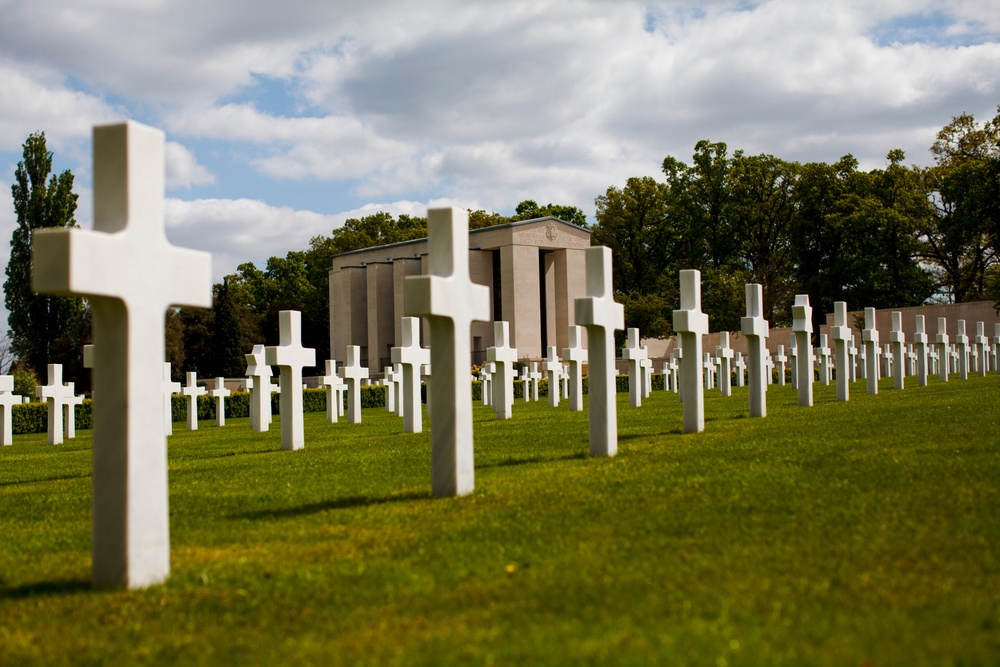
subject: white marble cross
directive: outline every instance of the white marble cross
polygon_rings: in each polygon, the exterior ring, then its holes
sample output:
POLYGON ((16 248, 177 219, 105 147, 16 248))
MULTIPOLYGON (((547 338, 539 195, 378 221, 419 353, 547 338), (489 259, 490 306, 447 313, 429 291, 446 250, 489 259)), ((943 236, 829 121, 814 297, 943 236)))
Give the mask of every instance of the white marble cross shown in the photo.
POLYGON ((849 360, 848 375, 848 381, 851 385, 858 379, 857 377, 858 357, 859 351, 856 345, 856 335, 852 333, 847 345, 848 356, 849 360))
POLYGON ((563 358, 569 363, 569 394, 570 410, 578 412, 583 410, 582 365, 587 362, 587 350, 582 346, 583 328, 577 325, 570 325, 568 331, 568 347, 562 350, 563 358))
POLYGON ((849 401, 850 371, 852 365, 850 351, 853 344, 853 334, 848 323, 848 317, 847 302, 838 300, 834 305, 834 323, 830 330, 830 337, 834 342, 834 347, 836 370, 836 391, 837 401, 849 401))
POLYGON ((526 381, 530 383, 530 400, 537 402, 539 395, 539 383, 543 376, 541 372, 539 371, 537 362, 531 362, 530 366, 530 370, 526 375, 526 381))
POLYGON ((622 305, 614 301, 612 274, 612 254, 609 247, 596 246, 585 249, 586 281, 586 296, 576 298, 574 303, 576 323, 586 328, 588 340, 589 368, 589 398, 588 402, 589 436, 589 450, 591 456, 614 456, 617 451, 617 423, 616 378, 614 352, 614 331, 624 328, 624 310, 622 305))
POLYGON ((0 445, 6 446, 12 445, 12 407, 22 403, 22 396, 13 394, 14 384, 14 380, 12 375, 0 375, 0 445))
POLYGON ((197 430, 198 426, 198 397, 207 393, 206 389, 197 385, 197 372, 187 372, 186 375, 187 384, 181 390, 181 394, 187 397, 187 422, 189 430, 197 430))
POLYGON ((343 393, 346 387, 343 382, 337 374, 336 364, 336 360, 331 359, 327 359, 325 363, 325 374, 320 378, 320 382, 326 391, 326 406, 327 420, 330 425, 338 422, 339 417, 343 415, 343 393))
POLYGON ((702 337, 708 333, 709 325, 709 317, 701 309, 701 275, 699 270, 680 270, 680 308, 673 311, 673 328, 679 335, 682 354, 682 367, 681 374, 683 409, 683 430, 687 433, 703 432, 704 428, 704 395, 701 389, 702 379, 702 337))
POLYGON ((561 398, 568 400, 569 398, 569 368, 567 363, 563 363, 560 376, 561 398))
POLYGON ((488 321, 490 316, 490 288, 471 282, 469 270, 468 212, 460 209, 445 208, 428 210, 428 275, 410 276, 405 279, 404 309, 406 315, 425 317, 430 327, 431 364, 435 370, 428 387, 434 404, 434 416, 431 429, 432 459, 432 492, 435 497, 467 495, 474 490, 474 466, 470 363, 471 351, 470 327, 473 321, 488 321))
POLYGON ((790 338, 788 351, 787 353, 790 366, 790 375, 792 388, 798 390, 798 359, 796 343, 794 332, 790 338))
POLYGON ((889 336, 890 343, 895 364, 893 370, 894 389, 900 390, 904 389, 906 369, 908 358, 905 346, 905 336, 902 326, 902 315, 901 311, 891 311, 891 328, 889 336))
POLYGON ((557 407, 559 404, 560 393, 558 384, 562 369, 562 364, 557 355, 556 346, 547 346, 547 358, 543 365, 543 369, 547 376, 548 384, 548 401, 549 407, 557 407))
POLYGON ((649 356, 648 346, 642 346, 644 357, 639 363, 641 372, 640 374, 642 399, 649 398, 651 392, 653 363, 649 356))
POLYGON ((812 308, 809 302, 809 296, 805 294, 800 294, 795 296, 792 309, 793 319, 793 329, 796 341, 798 394, 800 406, 813 406, 813 350, 811 342, 811 335, 813 331, 812 314, 812 308))
POLYGON ((230 396, 231 392, 225 386, 225 377, 217 377, 215 387, 209 391, 209 395, 216 400, 216 424, 220 427, 225 425, 225 398, 230 396))
POLYGON ((395 412, 395 407, 394 374, 394 370, 392 366, 388 366, 383 368, 383 378, 378 382, 384 389, 384 406, 388 412, 395 412))
POLYGON ((402 393, 403 379, 402 365, 398 363, 394 363, 392 367, 392 383, 391 388, 394 395, 395 408, 394 413, 396 417, 404 417, 404 402, 402 393))
POLYGON ((867 393, 871 395, 878 395, 879 367, 878 363, 879 339, 879 333, 876 327, 876 314, 874 308, 866 307, 864 313, 865 325, 862 331, 864 346, 865 368, 865 376, 867 384, 867 393))
POLYGON ((709 352, 705 352, 704 355, 703 367, 704 371, 704 390, 710 390, 715 387, 715 373, 716 365, 715 360, 709 352))
POLYGON ((64 407, 63 426, 64 424, 64 435, 66 439, 71 439, 76 437, 76 414, 75 407, 83 404, 84 396, 75 394, 75 383, 71 382, 65 382, 64 385, 66 393, 64 407))
POLYGON ((671 367, 673 391, 678 395, 679 401, 683 402, 683 397, 681 393, 682 389, 682 384, 680 378, 683 350, 678 346, 673 349, 671 353, 671 367))
POLYGON ((509 323, 505 321, 495 321, 494 326, 494 346, 487 348, 487 360, 494 364, 496 370, 493 409, 496 419, 510 419, 512 415, 513 399, 514 364, 517 360, 517 350, 511 346, 509 323))
POLYGON ((765 349, 765 353, 764 357, 765 361, 765 379, 766 377, 765 389, 769 385, 773 384, 774 366, 773 356, 765 349))
POLYGON ((163 412, 162 417, 165 436, 172 435, 173 431, 172 396, 180 392, 182 387, 180 382, 171 381, 172 375, 171 364, 164 361, 162 369, 163 374, 161 384, 163 412))
POLYGON ((304 348, 301 343, 301 312, 296 310, 281 310, 279 314, 279 345, 265 348, 265 358, 267 365, 279 366, 279 381, 282 449, 287 450, 297 450, 304 448, 304 432, 302 378, 302 369, 314 366, 316 362, 316 349, 304 348))
MULTIPOLYGON (((767 380, 765 373, 766 340, 769 336, 769 323, 763 316, 763 298, 762 285, 755 283, 745 284, 745 315, 741 320, 741 331, 747 339, 748 351, 747 359, 749 374, 749 408, 751 417, 766 417, 766 390, 767 380)), ((781 375, 783 379, 784 358, 781 362, 781 375)))
POLYGON ((884 370, 883 377, 888 377, 892 376, 894 367, 895 356, 889 343, 884 344, 883 356, 884 370))
POLYGON ((957 320, 957 330, 954 342, 958 355, 958 371, 961 379, 965 381, 968 377, 969 367, 969 337, 966 332, 966 320, 957 320))
POLYGON ((348 422, 352 424, 361 423, 361 400, 360 393, 362 380, 369 378, 369 372, 367 367, 361 364, 360 346, 346 346, 346 364, 338 370, 338 374, 347 386, 348 422))
POLYGON ((925 316, 921 315, 915 316, 915 332, 913 337, 913 341, 916 358, 916 371, 918 386, 922 387, 927 385, 927 381, 929 373, 928 364, 928 336, 926 332, 925 320, 925 316))
POLYGON ((48 364, 48 384, 36 386, 36 397, 46 400, 48 413, 47 427, 48 439, 48 445, 63 444, 64 431, 63 426, 63 413, 66 403, 67 393, 62 381, 62 364, 48 364))
POLYGON ((163 582, 169 574, 169 525, 166 442, 162 429, 154 427, 163 420, 160 382, 165 351, 164 314, 170 305, 211 307, 211 257, 206 253, 173 247, 166 239, 163 216, 165 173, 163 132, 134 123, 95 127, 93 140, 94 164, 93 175, 94 229, 47 229, 34 232, 33 288, 39 292, 86 297, 91 305, 96 358, 94 366, 94 443, 92 564, 95 584, 140 587, 163 582))
POLYGON ((731 396, 731 360, 734 356, 734 352, 730 346, 730 337, 729 332, 720 332, 720 345, 715 348, 715 355, 719 365, 719 371, 718 386, 721 394, 726 397, 731 396))
POLYGON ((401 346, 392 348, 391 357, 394 364, 400 364, 402 371, 402 385, 404 433, 418 433, 422 431, 421 378, 422 367, 430 363, 430 351, 420 346, 420 319, 415 317, 402 317, 401 322, 401 346))
POLYGON ((641 407, 644 393, 642 389, 643 384, 641 363, 646 357, 645 349, 640 344, 639 329, 630 327, 627 331, 627 344, 623 351, 623 359, 627 360, 628 364, 629 388, 629 399, 630 407, 641 407))
POLYGON ((977 330, 976 336, 974 340, 975 348, 975 355, 978 361, 977 366, 978 374, 982 377, 986 377, 988 364, 987 353, 989 342, 985 334, 985 322, 979 321, 976 326, 977 330))
POLYGON ((819 346, 816 350, 819 361, 819 373, 821 385, 825 386, 829 385, 831 374, 831 351, 828 344, 828 339, 826 334, 820 334, 819 339, 819 346))
POLYGON ((747 365, 741 352, 737 351, 735 357, 733 364, 736 374, 736 383, 737 387, 741 387, 745 386, 745 373, 747 365))
POLYGON ((272 370, 265 360, 265 348, 261 343, 253 346, 251 353, 245 355, 247 363, 246 376, 252 379, 250 386, 250 419, 251 427, 254 432, 268 432, 272 417, 271 401, 272 385, 271 381, 272 370))
MULTIPOLYGON (((488 362, 481 367, 479 372, 481 401, 482 405, 492 407, 492 371, 488 362)), ((492 367, 495 369, 495 365, 492 367)))
POLYGON ((789 358, 785 354, 784 345, 778 345, 776 354, 772 356, 772 359, 777 371, 777 378, 779 386, 783 386, 786 384, 785 373, 785 365, 789 358))

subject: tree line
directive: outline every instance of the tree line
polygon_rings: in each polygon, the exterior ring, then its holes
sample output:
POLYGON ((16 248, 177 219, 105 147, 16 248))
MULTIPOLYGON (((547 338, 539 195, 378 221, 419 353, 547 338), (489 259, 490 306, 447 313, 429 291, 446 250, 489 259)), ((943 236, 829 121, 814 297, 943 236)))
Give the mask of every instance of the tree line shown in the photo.
POLYGON ((996 117, 981 125, 968 113, 956 117, 940 131, 930 149, 935 159, 932 167, 905 166, 902 150, 889 150, 885 167, 864 172, 850 154, 833 163, 787 161, 768 154, 748 155, 721 142, 699 141, 689 164, 669 155, 662 162, 660 180, 649 176, 630 177, 622 187, 612 186, 597 199, 593 243, 613 248, 615 293, 625 306, 626 324, 654 337, 670 334, 671 311, 679 305, 678 271, 697 267, 702 273, 703 310, 711 315, 712 330, 738 330, 744 310, 744 283, 755 282, 763 286, 765 314, 774 327, 791 324, 790 307, 796 293, 809 293, 818 325, 841 299, 857 307, 903 307, 926 303, 1000 299, 1000 273, 997 250, 1000 233, 1000 107, 996 117))
MULTIPOLYGON (((744 283, 757 282, 763 285, 765 314, 773 326, 788 326, 794 293, 809 293, 818 325, 839 299, 855 307, 902 307, 937 301, 1000 300, 1000 106, 996 117, 981 124, 970 114, 957 115, 938 134, 931 148, 933 167, 905 166, 903 151, 889 150, 883 168, 864 171, 850 154, 833 163, 787 161, 768 154, 748 155, 721 142, 698 141, 689 164, 668 155, 661 164, 661 178, 637 175, 597 197, 592 243, 613 249, 615 297, 625 305, 626 325, 653 337, 669 335, 672 310, 679 306, 678 277, 681 268, 702 270, 702 299, 713 330, 738 330, 744 310, 744 283)), ((203 376, 242 377, 252 345, 278 341, 278 311, 292 308, 302 312, 303 344, 317 349, 317 373, 329 355, 328 269, 335 254, 426 237, 426 218, 380 212, 347 221, 328 235, 314 236, 306 249, 268 258, 263 269, 246 262, 213 287, 212 309, 174 308, 165 315, 167 354, 177 380, 188 370, 203 376)), ((51 173, 53 159, 42 132, 28 137, 11 192, 17 217, 4 287, 11 351, 18 368, 44 378, 47 363, 63 363, 65 378, 89 389, 89 374, 82 369, 82 346, 90 341, 90 310, 84 299, 37 295, 30 292, 31 236, 38 227, 76 227, 72 172, 51 173)), ((586 215, 575 206, 524 200, 510 217, 484 210, 470 212, 470 229, 551 215, 586 228, 586 215)))

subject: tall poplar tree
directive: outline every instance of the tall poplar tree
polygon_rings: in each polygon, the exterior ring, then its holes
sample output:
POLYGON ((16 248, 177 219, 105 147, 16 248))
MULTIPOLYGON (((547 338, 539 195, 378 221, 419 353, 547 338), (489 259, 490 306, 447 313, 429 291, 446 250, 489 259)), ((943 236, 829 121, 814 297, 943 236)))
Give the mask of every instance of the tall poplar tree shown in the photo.
POLYGON ((16 168, 12 194, 17 223, 11 239, 10 257, 6 270, 7 279, 4 285, 5 303, 9 313, 8 321, 14 353, 30 366, 41 379, 45 377, 47 363, 63 363, 66 379, 76 379, 82 366, 82 344, 86 341, 88 320, 82 299, 38 295, 31 291, 31 258, 33 234, 36 229, 51 227, 74 227, 78 195, 72 192, 74 177, 69 170, 51 175, 53 153, 47 150, 44 132, 30 134, 23 146, 23 159, 16 168))

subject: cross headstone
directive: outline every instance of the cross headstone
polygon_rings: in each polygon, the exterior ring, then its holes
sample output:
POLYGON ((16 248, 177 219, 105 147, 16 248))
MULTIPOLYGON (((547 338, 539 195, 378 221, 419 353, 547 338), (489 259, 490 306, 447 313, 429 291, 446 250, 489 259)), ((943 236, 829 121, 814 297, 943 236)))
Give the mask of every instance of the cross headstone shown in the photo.
POLYGON ((848 339, 847 346, 849 363, 848 368, 848 380, 849 384, 853 384, 857 379, 858 351, 855 334, 852 333, 850 338, 848 339))
POLYGON ((894 367, 895 357, 890 344, 886 343, 884 347, 883 357, 884 367, 883 377, 888 377, 892 376, 894 367))
POLYGON ((764 357, 765 363, 765 375, 766 381, 765 388, 769 385, 773 384, 774 366, 774 362, 772 357, 766 349, 764 357))
POLYGON ((282 446, 283 450, 297 450, 304 448, 304 435, 302 377, 303 368, 312 367, 316 362, 315 349, 304 348, 301 343, 301 312, 296 310, 281 310, 279 314, 279 345, 266 347, 265 352, 267 365, 279 366, 280 405, 282 446))
POLYGON ((968 377, 969 367, 969 338, 966 332, 966 320, 957 320, 957 330, 954 342, 957 352, 959 378, 965 381, 968 377))
POLYGON ((430 328, 431 356, 434 373, 429 384, 429 393, 433 396, 434 414, 431 431, 432 451, 432 493, 437 497, 466 495, 474 490, 473 430, 469 363, 471 352, 470 328, 473 321, 488 321, 490 312, 490 289, 471 281, 469 271, 468 212, 454 208, 428 210, 429 275, 407 277, 405 281, 405 315, 426 317, 430 328))
POLYGON ((992 367, 996 373, 1000 373, 1000 323, 995 324, 995 325, 992 349, 992 367))
POLYGON ((33 287, 37 292, 86 297, 91 305, 95 355, 93 437, 93 574, 95 584, 140 587, 162 582, 169 575, 169 526, 166 443, 162 429, 149 427, 163 420, 160 381, 165 350, 163 315, 170 305, 211 307, 211 260, 208 254, 174 247, 167 242, 163 219, 164 165, 164 135, 160 131, 133 123, 95 127, 93 183, 94 229, 47 229, 34 232, 33 287))
POLYGON ((12 375, 0 375, 0 445, 5 446, 12 445, 12 409, 14 405, 22 404, 22 396, 13 394, 14 384, 14 380, 12 375))
POLYGON ((326 405, 327 423, 333 424, 338 422, 339 417, 343 415, 343 394, 346 387, 338 375, 336 367, 337 362, 333 359, 327 359, 325 362, 325 373, 320 379, 321 386, 325 387, 326 395, 326 405))
POLYGON ((514 379, 514 365, 517 360, 517 350, 511 346, 509 323, 505 321, 495 321, 494 326, 494 345, 487 348, 487 360, 492 363, 496 369, 493 408, 495 416, 499 419, 510 419, 512 415, 514 379))
POLYGON ((793 329, 796 341, 797 359, 797 367, 796 372, 798 387, 799 406, 813 406, 813 366, 811 336, 813 331, 812 314, 812 308, 809 302, 809 296, 805 294, 800 294, 795 296, 792 308, 793 320, 793 329))
POLYGON ((556 346, 547 346, 547 357, 543 365, 543 369, 546 374, 548 382, 548 401, 549 407, 557 407, 559 404, 560 393, 559 388, 559 379, 561 375, 562 368, 562 364, 557 355, 556 346))
POLYGON ((891 316, 891 328, 889 336, 893 356, 895 360, 895 364, 893 368, 893 373, 894 389, 900 390, 904 389, 905 381, 905 372, 908 361, 908 357, 905 345, 905 335, 902 328, 902 315, 901 311, 892 311, 891 316))
POLYGON ((187 397, 187 422, 189 430, 197 430, 198 426, 198 397, 207 393, 206 389, 197 385, 197 372, 187 372, 186 377, 187 383, 181 390, 181 394, 187 397))
POLYGON ((798 360, 796 342, 794 334, 790 337, 788 352, 788 357, 790 368, 790 376, 792 388, 796 390, 798 389, 798 360))
POLYGON ((649 398, 651 393, 652 381, 652 373, 653 365, 652 360, 649 356, 649 351, 647 346, 641 346, 642 351, 645 356, 639 363, 641 372, 640 375, 641 383, 640 388, 643 399, 649 398))
POLYGON ((582 365, 587 362, 587 350, 582 346, 583 328, 577 325, 570 325, 568 331, 568 347, 562 350, 563 358, 569 363, 569 394, 570 410, 577 412, 583 410, 582 365))
POLYGON ((596 246, 585 249, 586 297, 575 298, 575 321, 586 328, 588 340, 589 370, 588 380, 589 386, 588 416, 589 422, 589 450, 591 456, 614 456, 617 451, 617 413, 614 358, 614 331, 624 328, 624 310, 622 305, 614 301, 612 277, 612 254, 609 247, 596 246))
POLYGON ((705 352, 702 366, 704 371, 704 388, 706 391, 715 388, 715 372, 716 364, 714 359, 709 352, 705 352))
POLYGON ((385 395, 384 406, 388 412, 395 412, 395 393, 393 390, 393 377, 394 371, 391 366, 388 366, 383 369, 383 377, 379 384, 384 387, 385 395))
POLYGON ((76 414, 75 407, 83 404, 84 396, 75 394, 75 383, 71 382, 64 382, 65 394, 65 402, 63 406, 63 426, 65 439, 70 439, 75 438, 76 422, 76 414))
POLYGON ((985 334, 985 323, 980 320, 977 324, 977 332, 974 340, 975 346, 975 355, 978 361, 977 366, 978 374, 982 377, 986 377, 988 362, 987 353, 989 342, 985 334))
POLYGON ((48 384, 36 387, 36 397, 46 400, 48 413, 47 427, 48 439, 48 445, 63 444, 64 431, 63 426, 63 413, 66 402, 66 392, 62 379, 62 364, 48 364, 48 384))
POLYGON ((726 397, 731 396, 731 360, 734 356, 734 352, 730 346, 730 339, 729 332, 720 332, 720 345, 715 348, 715 355, 719 363, 719 379, 718 384, 721 394, 726 397))
POLYGON ((561 398, 568 400, 569 398, 569 371, 568 364, 563 363, 560 375, 561 398))
POLYGON ((853 339, 853 334, 848 323, 848 317, 847 302, 838 300, 834 305, 834 323, 830 330, 830 337, 834 342, 835 352, 837 401, 848 401, 850 383, 849 370, 852 365, 850 357, 850 350, 853 339))
POLYGON ((368 368, 361 364, 360 346, 346 346, 346 364, 338 370, 338 374, 347 386, 348 422, 352 424, 361 423, 361 399, 360 392, 363 380, 369 378, 368 368))
POLYGON ((181 382, 172 381, 172 375, 171 364, 168 362, 163 362, 163 377, 161 383, 163 414, 162 414, 164 430, 164 434, 168 436, 173 434, 173 407, 172 398, 174 394, 179 394, 182 388, 181 382))
POLYGON ((681 363, 683 352, 679 346, 673 349, 671 353, 672 371, 672 382, 674 389, 674 391, 678 396, 679 401, 683 402, 683 397, 681 393, 682 389, 682 384, 680 380, 681 368, 681 363))
POLYGON ((630 327, 627 331, 627 344, 623 351, 623 357, 628 363, 629 389, 629 401, 630 407, 641 407, 643 394, 642 388, 643 380, 641 376, 642 371, 641 363, 646 357, 645 351, 640 344, 639 329, 630 327))
POLYGON ((527 380, 530 384, 530 400, 537 402, 539 395, 539 383, 543 376, 541 372, 539 371, 537 362, 530 362, 530 370, 527 374, 527 380))
POLYGON ((709 321, 708 315, 701 311, 701 275, 699 270, 680 270, 680 309, 673 311, 673 328, 679 335, 681 348, 683 352, 681 377, 683 397, 683 429, 687 434, 704 431, 704 395, 701 390, 702 378, 702 337, 708 333, 709 321))
POLYGON ((422 367, 430 363, 430 351, 420 346, 420 319, 415 317, 402 317, 401 322, 401 346, 392 348, 391 353, 393 362, 400 365, 402 370, 402 384, 404 433, 422 433, 421 384, 420 380, 422 367))
POLYGON ((789 358, 785 354, 784 345, 778 345, 776 354, 772 356, 777 372, 777 379, 779 386, 784 386, 786 382, 785 377, 785 365, 789 358))
POLYGON ((928 365, 928 337, 925 326, 925 316, 921 315, 915 316, 915 332, 913 337, 913 341, 916 358, 916 371, 918 386, 926 386, 929 372, 928 365))
POLYGON ((864 344, 865 366, 865 375, 867 386, 867 393, 871 395, 878 395, 878 388, 879 370, 877 356, 879 348, 879 333, 876 327, 876 314, 874 308, 866 307, 864 313, 865 324, 862 334, 864 344))
POLYGON ((216 386, 209 391, 209 395, 216 400, 216 422, 217 426, 221 427, 225 425, 225 398, 232 394, 225 386, 225 377, 216 377, 216 386))
POLYGON ((246 376, 252 379, 252 384, 248 385, 250 389, 250 417, 251 427, 254 432, 268 432, 272 417, 271 401, 272 385, 271 381, 272 371, 266 360, 265 348, 261 343, 253 346, 251 353, 245 355, 247 363, 246 376))
MULTIPOLYGON (((749 387, 749 404, 751 417, 766 417, 766 389, 767 379, 765 375, 764 362, 766 351, 766 341, 769 336, 769 323, 763 316, 763 298, 762 285, 755 283, 745 284, 745 315, 741 320, 741 331, 747 339, 748 351, 749 387)), ((782 360, 782 378, 784 376, 782 360)))
POLYGON ((816 351, 819 361, 819 371, 821 385, 825 386, 829 385, 831 374, 831 351, 828 344, 827 334, 820 334, 819 339, 819 346, 816 351))
POLYGON ((737 387, 741 387, 745 386, 745 373, 747 364, 741 352, 737 351, 735 355, 735 360, 733 364, 736 374, 736 381, 737 387))

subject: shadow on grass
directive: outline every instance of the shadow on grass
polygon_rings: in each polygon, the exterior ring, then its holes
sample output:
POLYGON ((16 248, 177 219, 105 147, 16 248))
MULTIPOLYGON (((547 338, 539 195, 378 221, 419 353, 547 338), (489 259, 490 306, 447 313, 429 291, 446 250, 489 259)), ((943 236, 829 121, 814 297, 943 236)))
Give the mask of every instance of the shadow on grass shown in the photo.
POLYGON ((0 487, 4 487, 39 483, 53 481, 62 481, 69 480, 90 478, 92 474, 88 473, 81 474, 57 476, 35 479, 0 483, 0 487))
POLYGON ((345 509, 374 506, 383 504, 432 499, 430 492, 411 492, 384 496, 354 496, 332 499, 316 503, 311 503, 299 506, 230 515, 230 518, 249 519, 255 519, 282 518, 308 515, 336 509, 345 509))
POLYGON ((93 590, 91 582, 87 580, 70 580, 66 581, 60 581, 38 582, 13 588, 0 588, 0 600, 5 600, 23 599, 33 597, 60 595, 70 595, 93 590))
POLYGON ((588 458, 587 452, 580 452, 561 456, 542 456, 514 459, 506 459, 500 462, 477 465, 477 469, 508 467, 530 464, 545 463, 572 460, 580 460, 588 458))

